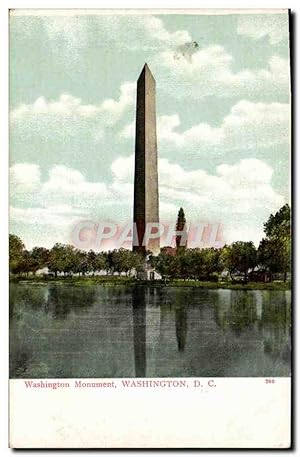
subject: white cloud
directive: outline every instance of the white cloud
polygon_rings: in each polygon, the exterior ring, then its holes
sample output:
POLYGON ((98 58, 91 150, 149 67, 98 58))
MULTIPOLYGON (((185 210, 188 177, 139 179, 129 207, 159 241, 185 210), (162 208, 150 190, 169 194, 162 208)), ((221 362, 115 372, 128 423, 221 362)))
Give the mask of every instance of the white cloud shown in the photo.
MULTIPOLYGON (((284 204, 284 197, 275 191, 272 186, 272 179, 273 169, 261 160, 253 158, 241 160, 234 165, 222 164, 217 167, 215 174, 211 174, 201 169, 189 171, 166 159, 159 159, 158 163, 159 169, 160 214, 162 220, 174 220, 179 206, 183 206, 190 221, 197 222, 220 222, 224 225, 228 242, 239 239, 243 240, 250 239, 258 243, 263 235, 263 224, 267 219, 270 213, 275 211, 284 204)), ((127 185, 131 190, 127 197, 132 199, 132 188, 134 164, 134 155, 126 158, 120 157, 112 163, 112 169, 115 181, 121 186, 127 185)), ((128 206, 132 203, 130 199, 128 206)))
POLYGON ((228 116, 225 117, 221 127, 224 131, 225 141, 229 147, 233 146, 238 147, 241 145, 247 149, 258 147, 268 147, 281 144, 288 144, 290 139, 290 108, 289 104, 277 103, 254 103, 243 100, 233 106, 228 116))
POLYGON ((18 185, 19 189, 31 190, 35 190, 40 184, 40 171, 39 166, 35 164, 25 163, 20 163, 13 165, 10 169, 10 180, 18 185))
POLYGON ((163 115, 159 117, 158 122, 158 136, 159 140, 173 143, 179 146, 183 146, 184 142, 183 136, 174 130, 180 126, 180 119, 178 114, 173 115, 163 115))
MULTIPOLYGON (((43 208, 39 207, 32 207, 26 208, 10 206, 10 217, 12 221, 16 221, 23 224, 30 225, 40 226, 41 227, 46 226, 50 226, 54 229, 58 227, 62 229, 68 230, 71 226, 77 212, 79 217, 83 215, 82 214, 71 207, 67 205, 57 206, 43 208)), ((62 237, 65 238, 65 233, 62 232, 62 237)), ((58 240, 59 242, 62 240, 58 240)))
POLYGON ((169 47, 175 47, 191 41, 190 33, 185 30, 177 30, 173 32, 167 30, 162 19, 149 15, 115 15, 109 15, 88 17, 80 16, 53 16, 43 17, 43 23, 49 40, 54 52, 64 46, 70 53, 75 53, 71 58, 77 57, 80 50, 85 47, 94 46, 105 46, 109 47, 117 44, 118 48, 134 51, 138 49, 147 50, 154 50, 169 47))
POLYGON ((46 180, 42 182, 39 166, 34 164, 18 163, 10 167, 10 183, 12 207, 11 212, 12 221, 25 223, 29 225, 37 224, 41 225, 66 226, 66 221, 68 227, 78 219, 98 217, 111 218, 110 207, 120 210, 119 214, 122 219, 122 206, 125 201, 125 212, 127 199, 132 193, 132 183, 122 182, 122 178, 117 171, 117 164, 112 164, 113 180, 110 185, 103 182, 93 182, 86 180, 80 171, 61 165, 55 165, 50 169, 46 180))
MULTIPOLYGON (((135 121, 132 122, 124 127, 122 129, 119 134, 121 136, 119 137, 128 138, 133 138, 135 134, 135 121)), ((158 126, 159 124, 159 117, 158 119, 158 126)))
MULTIPOLYGON (((257 244, 263 235, 263 225, 271 212, 275 211, 284 204, 284 197, 273 189, 271 181, 273 169, 259 159, 244 159, 233 165, 224 164, 218 167, 215 174, 210 174, 200 169, 188 172, 178 165, 173 164, 166 159, 160 159, 159 164, 160 188, 160 197, 162 202, 179 207, 183 205, 187 218, 191 221, 196 222, 223 223, 225 239, 228 242, 251 239, 257 244)), ((175 215, 171 207, 172 214, 167 214, 164 216, 174 219, 175 215)))
MULTIPOLYGON (((201 123, 181 132, 175 129, 180 128, 180 119, 178 114, 158 117, 158 139, 159 143, 166 143, 186 151, 198 153, 204 150, 215 151, 222 153, 226 150, 244 149, 251 150, 259 148, 267 148, 284 144, 288 145, 290 140, 290 108, 288 104, 278 103, 256 103, 245 100, 241 100, 232 107, 219 126, 212 126, 206 123, 201 123)), ((134 123, 127 125, 121 132, 120 135, 126 138, 133 137, 134 133, 134 123)))
POLYGON ((239 15, 238 17, 237 34, 242 35, 258 40, 264 37, 268 36, 271 44, 275 45, 279 43, 284 39, 288 39, 288 17, 287 13, 283 14, 277 14, 271 15, 267 14, 249 15, 239 15))
POLYGON ((54 51, 61 51, 62 46, 68 47, 70 52, 70 56, 74 58, 77 52, 80 48, 84 48, 87 44, 88 35, 87 34, 87 23, 85 17, 78 17, 70 15, 63 16, 59 15, 57 16, 41 16, 40 19, 42 22, 48 38, 48 42, 54 51))
POLYGON ((128 181, 132 182, 133 180, 133 173, 134 167, 133 156, 128 156, 130 157, 119 157, 112 162, 111 169, 114 179, 118 181, 124 182, 128 181))
MULTIPOLYGON (((189 222, 222 222, 227 232, 227 241, 232 241, 245 238, 246 233, 257 233, 254 241, 258 242, 262 235, 263 223, 271 213, 284 204, 284 198, 273 189, 271 181, 273 171, 271 167, 257 159, 244 159, 233 165, 224 164, 217 167, 215 174, 211 174, 201 169, 188 171, 166 159, 159 159, 159 167, 160 217, 162 221, 171 221, 175 219, 178 208, 183 205, 189 222)), ((48 179, 44 182, 36 178, 38 189, 28 187, 22 176, 22 170, 38 176, 36 165, 18 164, 11 167, 11 190, 12 196, 11 221, 15 224, 19 223, 50 228, 56 229, 61 226, 61 237, 65 239, 73 224, 81 220, 91 219, 97 222, 111 220, 118 222, 130 221, 132 214, 134 155, 127 157, 120 157, 111 164, 112 180, 110 184, 88 182, 79 171, 62 166, 55 166, 50 170, 48 179), (23 186, 23 199, 19 200, 19 195, 15 190, 23 186), (22 205, 27 200, 27 209, 22 205)))
MULTIPOLYGON (((47 181, 41 181, 39 172, 39 179, 34 186, 29 186, 23 185, 24 180, 20 172, 16 173, 15 170, 26 172, 29 168, 29 164, 23 164, 19 163, 11 167, 11 198, 15 204, 26 203, 30 206, 34 203, 42 209, 48 209, 50 217, 52 212, 62 214, 62 208, 68 208, 68 216, 73 212, 75 216, 81 215, 83 216, 94 210, 98 205, 102 205, 104 200, 113 199, 114 197, 106 184, 101 182, 93 182, 87 181, 80 171, 61 165, 55 165, 50 169, 47 181)), ((40 169, 37 165, 31 164, 32 169, 40 169)))
POLYGON ((58 208, 64 207, 66 205, 74 210, 74 216, 83 215, 93 211, 100 202, 109 197, 108 189, 106 184, 99 182, 90 182, 85 179, 81 172, 61 165, 50 168, 48 180, 42 184, 39 199, 41 204, 49 207, 50 209, 54 207, 56 213, 58 208))
POLYGON ((124 113, 126 109, 134 104, 135 98, 135 91, 136 87, 135 83, 125 82, 120 86, 120 95, 118 100, 112 99, 106 99, 100 105, 87 104, 83 104, 81 99, 68 94, 61 94, 58 100, 48 100, 42 96, 37 99, 33 104, 23 104, 11 111, 11 121, 15 122, 19 120, 31 118, 45 118, 53 116, 60 121, 69 118, 73 119, 98 118, 102 119, 103 124, 111 125, 117 122, 124 113))
POLYGON ((21 205, 28 205, 28 195, 31 195, 32 204, 35 204, 36 198, 40 191, 41 185, 41 175, 39 166, 35 164, 27 163, 17 163, 10 167, 10 199, 13 196, 16 201, 21 205))
POLYGON ((82 140, 86 137, 96 143, 97 143, 103 138, 105 131, 117 123, 135 103, 135 91, 136 87, 135 83, 125 82, 120 86, 120 94, 118 99, 105 99, 101 104, 85 104, 81 99, 68 94, 61 94, 59 98, 55 100, 48 100, 42 96, 37 99, 31 104, 22 104, 11 111, 10 119, 14 134, 14 138, 21 140, 29 139, 31 141, 32 137, 36 136, 44 141, 59 141, 63 144, 67 144, 69 139, 82 140))
POLYGON ((165 27, 164 23, 160 18, 152 16, 144 16, 141 22, 141 28, 145 28, 147 32, 151 37, 151 39, 161 42, 163 47, 167 46, 171 46, 171 47, 180 45, 185 44, 191 41, 191 37, 188 31, 184 30, 178 30, 174 32, 169 32, 165 27))
POLYGON ((217 172, 220 177, 225 180, 232 187, 230 188, 241 190, 245 187, 250 183, 254 186, 268 184, 270 184, 273 172, 273 169, 262 161, 255 159, 245 159, 237 164, 231 165, 223 164, 217 167, 217 172))
MULTIPOLYGON (((175 131, 176 128, 180 126, 180 119, 178 113, 173 115, 166 115, 158 116, 157 123, 157 135, 159 141, 164 141, 181 146, 184 144, 184 139, 182 134, 175 131)), ((120 137, 125 138, 133 138, 135 134, 135 121, 127 125, 122 129, 120 133, 120 137)))
POLYGON ((187 96, 193 98, 201 98, 210 95, 222 97, 230 97, 234 96, 243 97, 252 97, 264 94, 264 96, 272 95, 282 93, 286 94, 289 87, 289 67, 287 59, 274 55, 269 60, 266 68, 256 69, 244 69, 237 71, 234 70, 234 59, 232 55, 228 53, 224 47, 219 45, 210 45, 190 55, 188 59, 175 53, 171 50, 167 50, 158 54, 155 63, 157 67, 164 70, 161 76, 164 86, 173 96, 178 97, 187 96))

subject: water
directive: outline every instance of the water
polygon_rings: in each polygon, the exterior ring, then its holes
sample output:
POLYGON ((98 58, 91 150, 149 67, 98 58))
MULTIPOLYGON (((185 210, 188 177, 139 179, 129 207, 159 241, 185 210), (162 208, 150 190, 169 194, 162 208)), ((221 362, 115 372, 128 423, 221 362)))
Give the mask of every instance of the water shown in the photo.
POLYGON ((96 377, 173 377, 261 376, 265 377, 290 376, 290 319, 291 297, 290 291, 277 291, 209 290, 193 288, 126 286, 43 284, 21 283, 10 286, 10 374, 11 378, 96 377))

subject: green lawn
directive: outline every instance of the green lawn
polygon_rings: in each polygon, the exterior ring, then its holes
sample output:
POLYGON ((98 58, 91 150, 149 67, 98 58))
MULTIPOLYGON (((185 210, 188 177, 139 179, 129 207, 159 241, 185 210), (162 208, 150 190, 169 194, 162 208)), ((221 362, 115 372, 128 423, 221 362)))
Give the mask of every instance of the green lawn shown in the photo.
POLYGON ((116 285, 117 284, 132 284, 151 285, 157 287, 194 287, 206 289, 220 289, 255 290, 288 290, 292 287, 290 282, 274 281, 270 283, 254 282, 250 282, 246 284, 236 284, 226 281, 219 282, 209 281, 185 280, 176 279, 178 280, 161 281, 145 281, 137 280, 133 277, 119 276, 95 276, 65 277, 60 276, 56 278, 52 277, 41 277, 32 275, 28 277, 14 278, 11 280, 16 281, 36 283, 44 283, 49 282, 57 284, 91 285, 96 284, 116 285))

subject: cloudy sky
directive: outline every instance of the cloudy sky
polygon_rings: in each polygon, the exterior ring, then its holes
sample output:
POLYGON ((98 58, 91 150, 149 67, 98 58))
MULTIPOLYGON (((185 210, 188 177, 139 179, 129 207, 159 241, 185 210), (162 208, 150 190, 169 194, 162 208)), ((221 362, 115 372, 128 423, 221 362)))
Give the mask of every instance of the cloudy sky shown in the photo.
POLYGON ((10 19, 10 95, 11 113, 10 146, 10 232, 21 236, 28 248, 38 245, 50 247, 56 242, 69 242, 72 229, 78 221, 87 220, 126 223, 132 219, 135 97, 136 80, 146 61, 156 79, 159 170, 160 217, 163 222, 175 221, 179 207, 183 206, 188 222, 223 223, 226 241, 252 240, 257 244, 263 235, 263 223, 270 214, 289 201, 289 132, 290 116, 288 26, 288 14, 167 15, 69 15, 29 16, 18 13, 10 19))

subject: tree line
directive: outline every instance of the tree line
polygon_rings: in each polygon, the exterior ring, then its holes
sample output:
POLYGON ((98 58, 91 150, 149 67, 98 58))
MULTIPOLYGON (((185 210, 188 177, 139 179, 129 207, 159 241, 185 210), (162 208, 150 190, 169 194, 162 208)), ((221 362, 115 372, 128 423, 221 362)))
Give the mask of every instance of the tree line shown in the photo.
MULTIPOLYGON (((238 241, 219 249, 212 248, 200 249, 187 249, 186 245, 180 246, 180 238, 176 239, 176 256, 163 249, 158 256, 152 258, 153 265, 163 278, 174 278, 204 280, 218 280, 220 273, 226 271, 231 280, 236 280, 238 276, 243 281, 264 279, 270 281, 278 274, 282 275, 285 282, 291 269, 291 221, 290 208, 287 203, 278 211, 270 216, 264 225, 265 236, 256 248, 252 242, 238 241)), ((176 225, 177 229, 182 230, 186 222, 184 211, 180 208, 176 225)))
POLYGON ((143 260, 141 256, 129 250, 121 248, 106 252, 83 251, 75 248, 72 245, 57 243, 50 250, 43 247, 35 247, 29 251, 25 249, 25 246, 21 239, 15 235, 9 235, 9 242, 10 273, 16 275, 27 275, 31 273, 35 274, 39 270, 47 267, 49 272, 55 276, 62 274, 66 276, 71 276, 75 274, 84 275, 88 273, 93 274, 100 271, 104 271, 108 274, 123 273, 127 275, 131 275, 133 271, 137 271, 143 267, 143 260))
MULTIPOLYGON (((221 272, 226 271, 233 281, 239 275, 243 281, 255 280, 255 271, 267 273, 269 281, 279 272, 286 281, 291 265, 291 226, 289 205, 284 205, 274 216, 272 213, 264 225, 265 236, 261 241, 257 249, 252 242, 238 241, 220 248, 188 249, 186 245, 180 246, 180 238, 176 237, 176 249, 171 252, 163 248, 158 256, 149 256, 149 263, 164 279, 171 278, 206 280, 217 280, 221 272)), ((50 250, 43 247, 34 247, 31 251, 26 250, 24 244, 20 238, 15 235, 9 235, 9 251, 10 273, 14 275, 27 275, 45 267, 55 276, 61 273, 67 276, 75 274, 83 275, 104 271, 108 274, 119 274, 124 273, 129 276, 144 269, 144 259, 138 254, 126 249, 122 248, 106 252, 83 251, 68 245, 57 243, 50 250)), ((182 230, 186 222, 183 209, 180 208, 176 224, 177 230, 182 230)))

